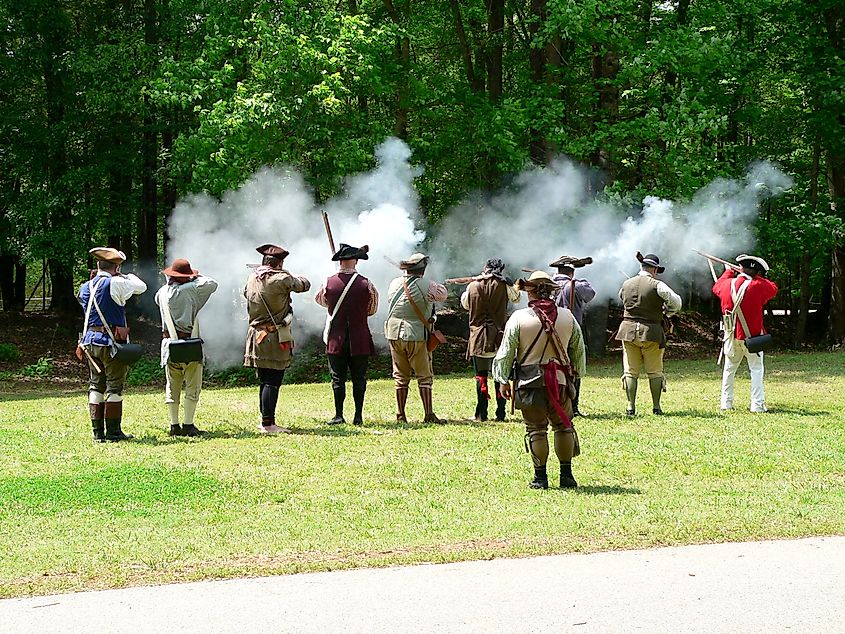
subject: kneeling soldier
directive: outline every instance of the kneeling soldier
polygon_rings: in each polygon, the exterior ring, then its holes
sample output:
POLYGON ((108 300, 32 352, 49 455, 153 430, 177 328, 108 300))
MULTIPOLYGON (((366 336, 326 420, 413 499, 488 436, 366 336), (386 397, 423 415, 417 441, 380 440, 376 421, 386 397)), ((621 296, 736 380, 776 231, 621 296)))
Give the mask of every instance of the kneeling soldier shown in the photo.
POLYGON ((560 488, 573 488, 578 486, 571 469, 571 458, 580 454, 577 436, 571 420, 575 379, 584 373, 586 365, 585 349, 580 328, 569 309, 557 307, 552 299, 559 287, 544 271, 535 271, 529 278, 517 280, 516 288, 528 292, 529 307, 515 311, 506 324, 502 343, 493 361, 492 371, 494 379, 502 384, 501 391, 506 398, 513 396, 515 404, 521 411, 526 425, 526 447, 532 457, 534 468, 534 478, 529 486, 538 489, 548 489, 546 465, 549 453, 547 430, 549 424, 554 432, 554 450, 560 462, 560 488), (515 382, 515 393, 511 393, 510 379, 512 368, 515 382))

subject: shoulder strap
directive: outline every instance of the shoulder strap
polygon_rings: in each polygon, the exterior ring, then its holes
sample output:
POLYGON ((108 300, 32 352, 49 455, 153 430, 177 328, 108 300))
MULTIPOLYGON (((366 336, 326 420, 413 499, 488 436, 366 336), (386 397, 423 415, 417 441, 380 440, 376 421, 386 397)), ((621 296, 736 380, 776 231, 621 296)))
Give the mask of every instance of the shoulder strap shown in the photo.
POLYGON ((737 291, 735 283, 736 279, 735 277, 731 284, 731 292, 734 303, 733 312, 739 320, 742 328, 747 338, 752 336, 740 305, 746 291, 751 281, 750 279, 744 281, 737 291))
POLYGON ((427 333, 429 330, 428 324, 428 320, 424 316, 417 305, 414 301, 410 293, 406 279, 402 280, 405 294, 418 318, 419 318, 423 325, 423 326, 427 333))
POLYGON ((359 277, 359 273, 357 271, 350 279, 345 286, 334 308, 333 312, 330 316, 332 319, 343 302, 355 280, 359 277))
MULTIPOLYGON (((90 299, 93 303, 93 305, 97 312, 103 324, 103 326, 111 339, 113 343, 117 341, 107 321, 100 308, 95 296, 95 292, 99 287, 99 283, 96 288, 92 288, 90 299)), ((87 319, 86 321, 86 329, 87 327, 87 319)), ((128 343, 128 337, 127 340, 128 343)))
POLYGON ((355 280, 359 277, 359 273, 357 271, 350 279, 345 286, 336 304, 332 313, 328 315, 328 321, 331 323, 333 319, 348 293, 351 287, 355 280))
MULTIPOLYGON (((551 324, 551 337, 548 337, 560 358, 560 361, 565 365, 570 365, 568 354, 563 345, 555 328, 555 324, 551 324)), ((542 328, 542 318, 541 320, 541 330, 542 328)), ((574 316, 572 316, 573 322, 574 320, 574 316)))
POLYGON ((97 285, 93 285, 93 280, 89 280, 87 284, 89 288, 89 298, 86 309, 85 316, 85 320, 82 337, 84 338, 88 331, 89 327, 90 316, 93 305, 94 298, 94 294, 99 284, 99 280, 97 285))
MULTIPOLYGON (((533 349, 539 339, 540 336, 544 331, 542 327, 542 321, 541 326, 537 334, 529 346, 526 350, 524 354, 518 362, 520 366, 524 363, 530 353, 533 349)), ((546 345, 548 345, 548 341, 547 339, 546 345)))

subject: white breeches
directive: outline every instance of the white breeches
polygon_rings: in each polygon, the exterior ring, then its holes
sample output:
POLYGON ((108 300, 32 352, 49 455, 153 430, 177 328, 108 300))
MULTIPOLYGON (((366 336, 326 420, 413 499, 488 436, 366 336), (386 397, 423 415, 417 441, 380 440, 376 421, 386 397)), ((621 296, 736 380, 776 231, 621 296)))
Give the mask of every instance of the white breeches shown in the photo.
POLYGON ((764 368, 763 353, 749 353, 744 341, 737 340, 723 347, 724 357, 724 366, 722 380, 720 407, 726 409, 733 407, 735 377, 743 359, 747 360, 751 378, 751 388, 750 411, 755 412, 766 411, 764 389, 764 368))

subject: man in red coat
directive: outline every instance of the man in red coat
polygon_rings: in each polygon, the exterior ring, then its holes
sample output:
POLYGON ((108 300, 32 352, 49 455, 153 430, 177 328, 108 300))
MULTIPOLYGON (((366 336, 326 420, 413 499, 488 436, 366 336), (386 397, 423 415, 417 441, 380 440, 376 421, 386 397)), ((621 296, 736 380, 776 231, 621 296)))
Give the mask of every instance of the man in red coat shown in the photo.
POLYGON ((725 361, 723 372, 720 405, 721 410, 733 409, 735 375, 744 357, 747 361, 751 377, 751 412, 765 412, 763 352, 749 353, 745 343, 746 338, 764 334, 763 317, 763 306, 775 296, 778 290, 777 286, 764 275, 770 268, 763 258, 742 254, 735 259, 741 265, 735 270, 728 267, 712 288, 713 292, 720 299, 723 316, 733 313, 736 322, 732 332, 724 332, 723 352, 725 361), (740 311, 747 325, 747 331, 740 318, 740 311), (736 300, 739 300, 739 311, 734 311, 736 300))
POLYGON ((329 319, 324 336, 334 395, 335 415, 327 424, 345 424, 343 409, 346 392, 347 373, 351 375, 355 412, 352 424, 363 425, 362 412, 366 388, 368 361, 375 351, 367 319, 377 312, 379 296, 371 282, 356 271, 357 260, 368 259, 368 245, 357 248, 341 243, 332 260, 340 263, 340 271, 328 279, 315 296, 316 303, 328 309, 329 319))

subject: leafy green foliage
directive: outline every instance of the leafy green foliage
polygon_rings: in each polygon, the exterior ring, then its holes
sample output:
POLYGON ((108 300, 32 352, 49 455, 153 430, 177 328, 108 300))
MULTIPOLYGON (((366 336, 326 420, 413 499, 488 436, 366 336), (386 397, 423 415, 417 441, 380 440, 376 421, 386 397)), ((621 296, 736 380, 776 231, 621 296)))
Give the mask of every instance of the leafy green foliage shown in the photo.
POLYGON ((36 363, 28 365, 20 369, 19 374, 26 377, 34 377, 43 378, 51 376, 54 371, 54 366, 53 361, 50 356, 39 357, 36 363))
POLYGON ((0 362, 17 362, 20 358, 20 352, 14 344, 8 343, 0 343, 0 362))
POLYGON ((130 368, 126 380, 127 385, 134 386, 145 385, 149 385, 157 383, 164 385, 165 378, 164 371, 157 356, 143 356, 130 368))

